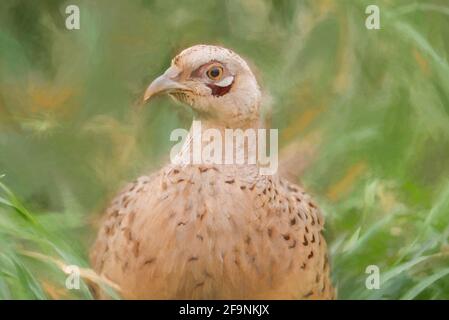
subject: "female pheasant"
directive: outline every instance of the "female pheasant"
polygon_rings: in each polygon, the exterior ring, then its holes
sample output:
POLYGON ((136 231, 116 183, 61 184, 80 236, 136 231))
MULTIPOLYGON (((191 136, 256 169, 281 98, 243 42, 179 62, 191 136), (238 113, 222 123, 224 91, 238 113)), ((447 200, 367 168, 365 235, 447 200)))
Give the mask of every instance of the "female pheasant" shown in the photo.
MULTIPOLYGON (((335 294, 330 279, 326 243, 322 235, 323 217, 311 198, 299 187, 276 175, 260 175, 259 164, 216 164, 206 163, 194 164, 178 161, 169 164, 150 176, 143 176, 127 186, 115 199, 107 210, 105 219, 91 252, 91 261, 96 271, 119 285, 124 298, 135 299, 333 299, 335 294)), ((197 45, 183 51, 173 59, 170 68, 150 85, 145 94, 145 101, 157 94, 166 93, 191 107, 202 124, 201 130, 215 129, 222 133, 227 129, 257 129, 259 125, 260 89, 253 74, 245 61, 231 50, 217 46, 197 45)), ((178 155, 182 160, 192 153, 193 136, 192 129, 178 155)))

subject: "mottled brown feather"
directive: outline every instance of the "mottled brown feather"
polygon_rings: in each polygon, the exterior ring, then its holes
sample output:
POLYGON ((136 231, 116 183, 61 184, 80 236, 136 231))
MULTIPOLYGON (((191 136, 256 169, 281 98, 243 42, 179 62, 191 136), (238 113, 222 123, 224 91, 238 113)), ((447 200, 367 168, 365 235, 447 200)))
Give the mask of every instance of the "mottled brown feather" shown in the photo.
POLYGON ((328 299, 334 297, 334 291, 330 281, 326 245, 321 233, 323 226, 323 217, 308 195, 299 187, 277 177, 259 175, 256 166, 196 166, 178 167, 169 165, 150 177, 142 177, 128 186, 120 193, 106 213, 106 218, 91 253, 92 264, 96 270, 119 285, 125 298, 150 299, 328 299))

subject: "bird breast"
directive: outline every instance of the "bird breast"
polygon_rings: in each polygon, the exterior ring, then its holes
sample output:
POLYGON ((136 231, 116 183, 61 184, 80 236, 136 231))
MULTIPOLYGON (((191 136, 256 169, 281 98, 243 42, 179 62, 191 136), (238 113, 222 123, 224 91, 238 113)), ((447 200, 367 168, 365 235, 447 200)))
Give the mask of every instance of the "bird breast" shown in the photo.
MULTIPOLYGON (((189 166, 185 167, 169 166, 153 178, 138 182, 121 196, 120 212, 115 214, 122 217, 116 228, 115 235, 109 238, 108 248, 112 250, 102 262, 104 275, 112 279, 119 279, 125 298, 169 298, 190 299, 257 298, 261 292, 272 293, 274 297, 295 298, 307 293, 308 284, 304 279, 315 277, 316 267, 301 268, 309 252, 301 252, 300 239, 301 233, 293 232, 292 227, 304 230, 305 224, 298 217, 293 226, 288 214, 289 201, 296 201, 283 195, 277 182, 273 177, 257 175, 257 168, 245 168, 244 173, 238 168, 223 170, 218 166, 189 166), (294 288, 288 289, 291 277, 303 278, 304 290, 295 284, 294 288)), ((320 235, 318 231, 314 236, 319 243, 320 235)), ((322 263, 313 258, 312 264, 322 263)))

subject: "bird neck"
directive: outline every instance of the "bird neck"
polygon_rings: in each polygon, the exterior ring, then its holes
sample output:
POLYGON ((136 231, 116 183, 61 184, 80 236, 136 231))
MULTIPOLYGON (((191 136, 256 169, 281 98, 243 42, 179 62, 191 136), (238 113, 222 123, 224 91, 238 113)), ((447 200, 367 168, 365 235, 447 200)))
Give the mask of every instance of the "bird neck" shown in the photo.
POLYGON ((267 140, 267 130, 259 128, 259 122, 253 122, 244 127, 232 128, 218 124, 212 121, 200 121, 194 120, 189 132, 183 141, 182 146, 172 157, 172 163, 183 165, 235 165, 239 166, 244 165, 248 165, 259 166, 262 162, 270 166, 274 165, 277 171, 277 133, 273 139, 270 131, 269 143, 267 140), (270 148, 269 156, 267 156, 266 149, 269 144, 270 148))
POLYGON ((257 164, 257 150, 258 143, 261 138, 259 131, 259 121, 248 122, 241 126, 237 127, 231 127, 223 125, 211 120, 194 120, 188 133, 180 149, 176 154, 173 162, 184 165, 191 164, 257 164))

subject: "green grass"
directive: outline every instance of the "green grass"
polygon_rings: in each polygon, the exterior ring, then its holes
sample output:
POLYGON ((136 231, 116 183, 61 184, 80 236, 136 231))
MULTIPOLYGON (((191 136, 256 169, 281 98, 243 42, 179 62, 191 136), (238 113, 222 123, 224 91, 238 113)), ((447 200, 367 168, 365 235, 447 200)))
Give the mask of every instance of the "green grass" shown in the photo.
POLYGON ((114 294, 107 281, 95 275, 93 271, 89 269, 84 248, 79 245, 79 240, 75 235, 76 231, 86 227, 82 215, 72 212, 68 214, 41 213, 37 215, 30 213, 16 197, 4 184, 0 182, 0 206, 0 240, 2 244, 0 251, 0 299, 67 299, 74 298, 93 299, 92 295, 86 283, 99 285, 114 294), (66 267, 74 265, 80 268, 80 288, 69 290, 65 285, 68 276, 66 267))
POLYGON ((145 0, 127 1, 76 1, 81 7, 81 30, 72 32, 65 30, 63 21, 65 2, 7 0, 0 3, 0 173, 5 175, 0 181, 0 299, 92 298, 83 281, 81 290, 66 290, 63 265, 78 264, 90 277, 87 252, 94 235, 95 223, 108 199, 125 182, 160 165, 171 147, 168 137, 173 128, 189 126, 190 114, 166 98, 141 111, 132 106, 150 81, 167 67, 172 56, 183 48, 196 43, 217 43, 233 48, 257 66, 261 84, 269 92, 272 102, 271 126, 280 129, 280 146, 284 147, 297 140, 313 146, 313 158, 299 180, 318 201, 326 217, 326 233, 331 253, 333 277, 340 299, 449 299, 449 7, 446 1, 377 1, 381 10, 381 31, 368 31, 365 27, 365 7, 373 1, 292 0, 276 1, 165 2, 145 0), (377 265, 382 273, 380 290, 367 290, 365 269, 370 265, 377 265))

